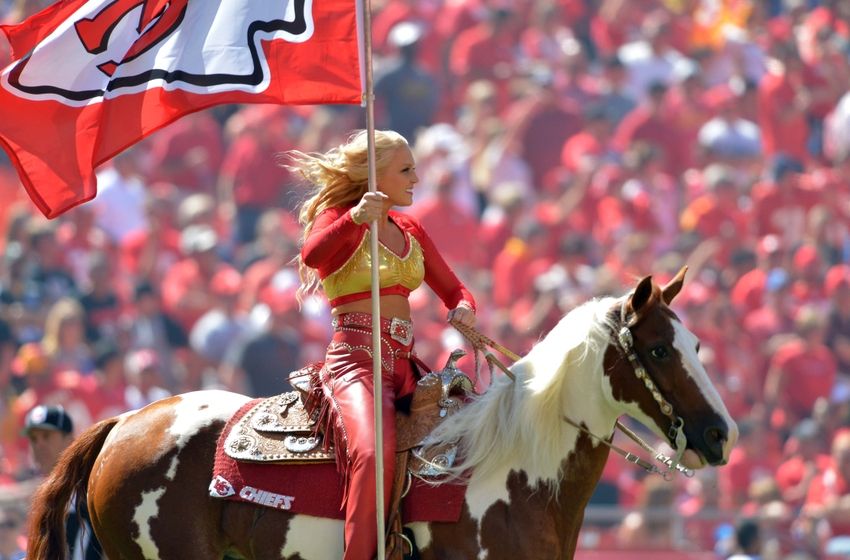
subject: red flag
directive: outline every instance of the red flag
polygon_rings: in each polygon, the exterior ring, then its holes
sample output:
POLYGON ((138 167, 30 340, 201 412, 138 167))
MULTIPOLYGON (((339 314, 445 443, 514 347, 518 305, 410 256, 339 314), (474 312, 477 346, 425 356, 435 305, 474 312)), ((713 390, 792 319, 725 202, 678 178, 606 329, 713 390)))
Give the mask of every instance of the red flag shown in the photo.
POLYGON ((0 143, 9 154, 30 197, 47 217, 51 218, 96 196, 95 168, 145 136, 189 113, 222 103, 353 104, 361 102, 361 67, 359 57, 359 4, 358 0, 189 0, 62 0, 18 25, 1 27, 11 43, 14 62, 0 73, 0 143))

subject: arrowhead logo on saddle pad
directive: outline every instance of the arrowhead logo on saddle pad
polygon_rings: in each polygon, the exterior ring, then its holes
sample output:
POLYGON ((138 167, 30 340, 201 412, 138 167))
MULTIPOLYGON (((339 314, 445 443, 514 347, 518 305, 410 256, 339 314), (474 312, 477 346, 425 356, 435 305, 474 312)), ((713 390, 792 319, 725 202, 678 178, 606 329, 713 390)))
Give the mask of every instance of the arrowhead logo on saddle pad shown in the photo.
POLYGON ((230 482, 220 475, 218 475, 210 482, 209 491, 211 497, 225 498, 230 496, 235 495, 235 491, 230 482))

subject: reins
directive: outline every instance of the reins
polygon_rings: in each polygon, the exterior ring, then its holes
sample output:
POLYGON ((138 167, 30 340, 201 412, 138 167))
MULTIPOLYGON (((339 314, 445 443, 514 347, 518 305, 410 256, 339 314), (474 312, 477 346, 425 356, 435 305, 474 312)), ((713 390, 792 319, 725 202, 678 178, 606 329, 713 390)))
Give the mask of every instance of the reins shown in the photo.
MULTIPOLYGON (((650 473, 660 474, 665 480, 672 480, 674 473, 679 472, 690 478, 694 475, 694 471, 679 464, 687 443, 683 430, 684 422, 680 416, 673 416, 673 408, 660 393, 638 358, 634 349, 632 336, 628 326, 625 322, 625 302, 621 308, 621 328, 614 338, 629 361, 636 375, 648 389, 664 415, 671 419, 671 426, 668 435, 676 444, 676 455, 673 459, 655 449, 618 419, 615 426, 647 452, 653 454, 653 458, 667 467, 664 471, 650 462, 612 443, 608 438, 604 438, 593 433, 567 416, 562 414, 563 420, 583 433, 604 444, 630 462, 650 473)), ((496 350, 513 361, 517 361, 522 357, 496 342, 472 327, 456 321, 450 321, 451 325, 467 339, 474 349, 476 358, 476 379, 478 370, 478 353, 481 352, 492 370, 493 366, 497 367, 513 381, 517 378, 502 361, 491 352, 489 348, 496 350)))

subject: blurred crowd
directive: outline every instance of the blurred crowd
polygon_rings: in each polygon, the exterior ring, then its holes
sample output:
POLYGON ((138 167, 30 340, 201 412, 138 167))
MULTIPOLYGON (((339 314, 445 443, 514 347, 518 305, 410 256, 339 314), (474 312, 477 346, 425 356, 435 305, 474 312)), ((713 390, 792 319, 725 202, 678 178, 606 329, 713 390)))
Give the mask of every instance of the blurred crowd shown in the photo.
MULTIPOLYGON (((759 536, 749 548, 769 558, 820 558, 824 552, 850 548, 850 170, 850 2, 830 0, 372 0, 377 128, 401 131, 413 145, 419 178, 412 212, 477 297, 480 330, 515 352, 525 352, 570 309, 595 295, 619 295, 648 273, 662 283, 687 263, 689 280, 673 306, 701 341, 701 357, 742 431, 729 465, 670 483, 642 476, 613 456, 594 502, 632 508, 634 512, 601 534, 615 546, 639 548, 682 546, 666 523, 645 512, 660 507, 682 519, 713 511, 708 521, 689 525, 686 544, 726 555, 746 552, 736 538, 743 515, 759 536)), ((287 390, 286 374, 322 357, 330 334, 327 307, 321 296, 295 302, 300 229, 293 212, 306 187, 279 165, 285 150, 326 151, 366 124, 360 106, 220 106, 183 118, 116 157, 98 171, 98 197, 54 220, 44 220, 27 199, 8 161, 0 165, 0 258, 0 480, 9 488, 33 476, 27 443, 19 434, 26 413, 38 404, 62 403, 80 427, 181 391, 218 387, 258 396, 287 390)), ((435 369, 464 340, 445 324, 445 311, 427 287, 412 294, 418 353, 435 369)), ((0 15, 16 22, 38 9, 40 2, 0 2, 0 15)))

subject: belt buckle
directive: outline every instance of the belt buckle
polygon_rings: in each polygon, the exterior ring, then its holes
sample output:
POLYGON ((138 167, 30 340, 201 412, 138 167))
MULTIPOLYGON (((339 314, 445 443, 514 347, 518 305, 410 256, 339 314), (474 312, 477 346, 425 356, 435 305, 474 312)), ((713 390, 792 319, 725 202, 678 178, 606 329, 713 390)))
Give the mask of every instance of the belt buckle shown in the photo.
POLYGON ((406 346, 412 342, 413 336, 412 326, 410 322, 397 318, 393 318, 391 321, 389 331, 390 337, 394 340, 406 346))

